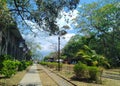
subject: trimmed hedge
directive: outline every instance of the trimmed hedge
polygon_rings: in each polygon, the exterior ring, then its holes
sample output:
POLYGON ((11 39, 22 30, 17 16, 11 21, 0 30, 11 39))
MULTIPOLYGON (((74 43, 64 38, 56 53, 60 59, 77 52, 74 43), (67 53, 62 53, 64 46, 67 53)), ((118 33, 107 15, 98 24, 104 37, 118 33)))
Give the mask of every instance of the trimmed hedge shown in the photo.
MULTIPOLYGON (((56 62, 40 62, 40 64, 45 66, 46 65, 48 67, 52 68, 56 68, 57 70, 58 66, 58 63, 56 62)), ((60 68, 62 68, 62 63, 60 63, 60 68)))
POLYGON ((89 79, 91 80, 98 81, 100 73, 100 72, 99 68, 92 66, 90 67, 88 67, 89 73, 89 79))
POLYGON ((95 81, 97 83, 101 82, 100 79, 102 73, 100 69, 101 68, 99 68, 95 66, 86 66, 88 65, 81 63, 83 62, 77 62, 79 63, 74 66, 74 70, 76 77, 76 78, 81 79, 86 79, 90 81, 95 81))
POLYGON ((43 65, 47 65, 48 62, 41 61, 43 62, 39 62, 39 64, 43 65))
POLYGON ((74 66, 74 70, 75 74, 78 79, 84 78, 88 78, 89 77, 88 73, 88 69, 87 65, 80 62, 74 66))

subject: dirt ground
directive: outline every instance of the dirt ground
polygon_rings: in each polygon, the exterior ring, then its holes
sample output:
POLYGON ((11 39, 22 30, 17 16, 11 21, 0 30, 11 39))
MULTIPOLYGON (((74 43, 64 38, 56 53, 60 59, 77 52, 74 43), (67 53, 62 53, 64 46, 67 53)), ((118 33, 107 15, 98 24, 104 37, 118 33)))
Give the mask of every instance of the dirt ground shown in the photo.
POLYGON ((53 79, 49 77, 39 66, 38 64, 38 69, 41 81, 43 86, 58 86, 54 80, 51 80, 53 79))

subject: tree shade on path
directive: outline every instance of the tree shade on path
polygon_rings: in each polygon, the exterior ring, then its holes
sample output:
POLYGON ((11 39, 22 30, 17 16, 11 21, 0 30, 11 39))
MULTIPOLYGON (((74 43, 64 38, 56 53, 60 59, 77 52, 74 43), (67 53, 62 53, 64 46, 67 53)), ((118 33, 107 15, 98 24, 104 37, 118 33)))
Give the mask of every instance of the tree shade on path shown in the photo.
POLYGON ((18 86, 42 86, 41 81, 39 77, 39 75, 37 70, 37 66, 38 65, 34 64, 33 65, 23 78, 20 82, 18 86))

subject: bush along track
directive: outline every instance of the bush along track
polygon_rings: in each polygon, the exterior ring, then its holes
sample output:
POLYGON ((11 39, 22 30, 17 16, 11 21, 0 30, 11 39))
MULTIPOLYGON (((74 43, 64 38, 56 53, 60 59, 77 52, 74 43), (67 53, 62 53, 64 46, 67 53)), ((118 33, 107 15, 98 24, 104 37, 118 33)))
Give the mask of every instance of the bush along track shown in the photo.
POLYGON ((9 78, 13 75, 16 74, 17 71, 21 71, 26 69, 28 66, 32 64, 32 61, 23 61, 13 60, 11 56, 7 55, 2 55, 1 57, 0 55, 1 60, 0 61, 0 65, 1 69, 0 70, 0 74, 4 76, 5 78, 9 78))
POLYGON ((74 66, 74 70, 76 78, 81 79, 85 80, 83 79, 90 81, 95 81, 97 83, 101 83, 101 79, 102 71, 104 71, 100 68, 95 66, 86 66, 88 65, 81 63, 83 62, 77 62, 79 63, 74 66))

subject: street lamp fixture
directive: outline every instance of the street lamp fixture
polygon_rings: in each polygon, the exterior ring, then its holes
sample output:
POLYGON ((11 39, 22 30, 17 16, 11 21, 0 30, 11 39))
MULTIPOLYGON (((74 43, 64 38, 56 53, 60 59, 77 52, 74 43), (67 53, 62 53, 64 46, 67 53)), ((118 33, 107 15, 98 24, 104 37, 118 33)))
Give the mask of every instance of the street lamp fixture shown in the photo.
POLYGON ((58 70, 59 72, 61 67, 60 66, 60 37, 66 34, 67 32, 64 30, 62 30, 58 32, 58 70))

